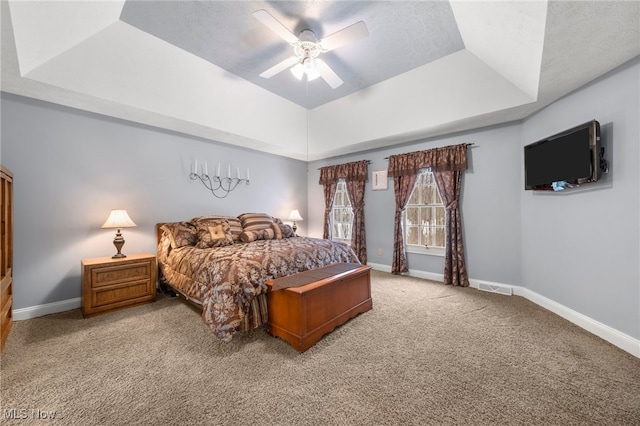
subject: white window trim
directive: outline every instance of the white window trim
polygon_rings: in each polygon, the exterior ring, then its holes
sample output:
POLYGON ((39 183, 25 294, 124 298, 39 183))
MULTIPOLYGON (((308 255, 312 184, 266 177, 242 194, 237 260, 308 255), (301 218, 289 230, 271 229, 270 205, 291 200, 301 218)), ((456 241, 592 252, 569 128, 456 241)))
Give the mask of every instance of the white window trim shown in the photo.
MULTIPOLYGON (((423 246, 415 245, 408 245, 405 240, 404 243, 405 252, 407 253, 432 256, 445 257, 446 247, 423 246)), ((403 208, 402 221, 402 228, 403 238, 406 239, 405 228, 405 224, 406 216, 405 211, 403 208)))
POLYGON ((424 255, 443 257, 445 256, 445 248, 436 247, 409 245, 405 244, 405 251, 408 253, 424 255))
MULTIPOLYGON (((330 239, 333 241, 347 243, 345 244, 351 245, 351 238, 347 239, 343 238, 334 237, 333 231, 334 229, 334 224, 333 219, 334 217, 333 210, 335 206, 336 205, 332 205, 330 219, 330 239)), ((346 185, 344 179, 340 179, 339 183, 346 185)), ((346 187, 345 189, 345 194, 348 198, 348 192, 346 192, 346 187)), ((337 193, 337 189, 336 188, 336 193, 334 193, 334 200, 337 193)), ((352 209, 352 213, 353 211, 353 207, 351 207, 352 209)), ((353 220, 351 224, 352 226, 353 224, 353 220)), ((351 231, 353 234, 353 229, 351 231)))

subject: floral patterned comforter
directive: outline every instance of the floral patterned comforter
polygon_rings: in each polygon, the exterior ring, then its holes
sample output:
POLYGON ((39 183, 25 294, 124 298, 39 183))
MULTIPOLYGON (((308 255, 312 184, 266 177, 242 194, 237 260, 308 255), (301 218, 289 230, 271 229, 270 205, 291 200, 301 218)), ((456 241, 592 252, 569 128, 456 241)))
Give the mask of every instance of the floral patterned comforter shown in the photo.
POLYGON ((266 281, 339 262, 360 263, 351 247, 345 244, 329 240, 301 237, 254 241, 250 243, 237 243, 229 246, 206 249, 201 249, 191 246, 171 249, 167 240, 163 237, 158 244, 158 261, 162 274, 167 282, 187 296, 201 302, 203 306, 202 318, 218 338, 229 342, 235 332, 239 330, 254 298, 267 292, 266 281))

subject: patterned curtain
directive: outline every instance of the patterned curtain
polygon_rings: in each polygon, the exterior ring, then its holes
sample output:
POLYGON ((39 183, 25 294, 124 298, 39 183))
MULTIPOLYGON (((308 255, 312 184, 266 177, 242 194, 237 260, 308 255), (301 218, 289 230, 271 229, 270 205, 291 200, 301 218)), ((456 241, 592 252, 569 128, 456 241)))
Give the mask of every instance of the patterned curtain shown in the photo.
POLYGON ((351 201, 354 215, 354 220, 352 228, 352 236, 351 245, 361 263, 366 264, 367 259, 366 248, 364 211, 364 195, 366 182, 368 173, 367 168, 368 160, 359 161, 320 168, 320 179, 319 183, 324 186, 325 212, 323 238, 327 239, 330 238, 330 215, 338 179, 345 179, 347 191, 351 201))
POLYGON ((361 263, 366 265, 367 261, 366 241, 364 217, 364 197, 366 181, 358 180, 346 181, 346 187, 352 206, 354 217, 352 227, 352 234, 351 245, 361 263))
POLYGON ((394 240, 392 267, 391 273, 395 274, 400 274, 409 270, 407 265, 405 253, 402 226, 402 212, 409 199, 417 178, 417 174, 412 174, 408 175, 402 175, 394 177, 395 209, 394 240))
POLYGON ((392 265, 392 273, 397 274, 408 271, 404 250, 404 245, 401 226, 401 213, 413 188, 417 176, 421 169, 430 168, 434 172, 434 176, 445 205, 447 238, 445 256, 445 284, 460 286, 469 286, 466 270, 462 237, 462 226, 460 210, 460 192, 462 171, 467 169, 467 143, 444 147, 390 156, 389 161, 388 175, 394 178, 394 189, 396 193, 396 205, 394 247, 394 257, 392 265), (413 181, 404 182, 405 177, 413 176, 413 181))
POLYGON ((461 180, 462 172, 457 170, 452 171, 437 171, 433 172, 435 180, 442 198, 445 205, 445 222, 446 234, 444 280, 445 284, 467 287, 469 284, 465 261, 462 237, 462 223, 459 205, 460 199, 461 180))

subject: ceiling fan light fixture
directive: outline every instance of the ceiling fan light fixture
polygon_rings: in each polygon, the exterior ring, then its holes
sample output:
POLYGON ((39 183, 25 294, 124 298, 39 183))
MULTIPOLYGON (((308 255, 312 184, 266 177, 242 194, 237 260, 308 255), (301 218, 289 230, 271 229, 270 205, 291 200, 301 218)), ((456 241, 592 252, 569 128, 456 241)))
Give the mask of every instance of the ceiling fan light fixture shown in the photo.
POLYGON ((313 68, 313 69, 306 70, 305 72, 307 76, 307 80, 310 81, 314 80, 320 76, 319 71, 318 73, 317 69, 313 68))
POLYGON ((300 63, 298 63, 290 69, 292 73, 298 80, 302 80, 302 78, 305 72, 304 66, 300 63))
POLYGON ((311 71, 316 69, 315 62, 313 59, 313 58, 308 57, 303 59, 302 64, 304 68, 305 72, 309 73, 311 71))
POLYGON ((292 33, 278 20, 265 10, 261 9, 252 13, 255 17, 277 34, 293 47, 294 55, 284 60, 260 74, 261 77, 269 78, 285 69, 290 68, 294 76, 300 80, 306 75, 308 82, 320 77, 335 89, 344 83, 341 79, 319 55, 326 52, 339 48, 349 43, 359 40, 368 36, 368 31, 364 22, 360 21, 331 34, 323 39, 318 41, 314 33, 309 29, 302 30, 297 37, 292 33))
POLYGON ((302 80, 306 74, 307 81, 312 81, 320 77, 320 75, 316 67, 315 61, 313 61, 310 59, 305 59, 304 61, 297 64, 290 69, 292 73, 298 80, 302 80))
POLYGON ((304 71, 307 76, 307 81, 311 81, 319 77, 320 75, 317 69, 316 62, 312 57, 303 60, 302 64, 304 69, 304 71))

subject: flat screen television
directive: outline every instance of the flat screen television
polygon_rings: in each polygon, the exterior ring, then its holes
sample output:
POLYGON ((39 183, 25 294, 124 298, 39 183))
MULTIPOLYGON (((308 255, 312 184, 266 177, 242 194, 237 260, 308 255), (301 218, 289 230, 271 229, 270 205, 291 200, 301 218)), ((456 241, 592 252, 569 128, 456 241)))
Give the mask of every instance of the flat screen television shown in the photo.
POLYGON ((524 150, 525 190, 536 190, 559 191, 598 181, 607 167, 604 158, 600 138, 600 126, 598 121, 594 120, 525 146, 524 150))

